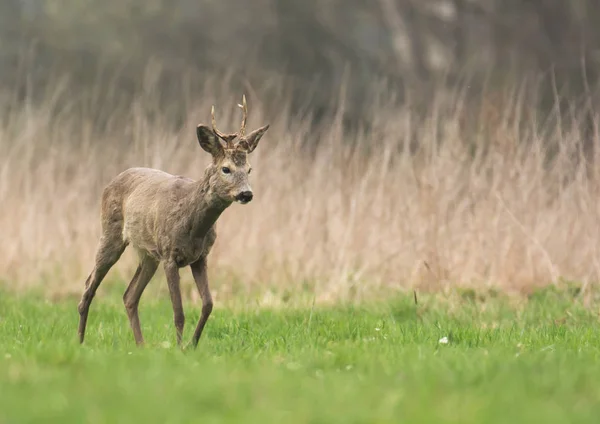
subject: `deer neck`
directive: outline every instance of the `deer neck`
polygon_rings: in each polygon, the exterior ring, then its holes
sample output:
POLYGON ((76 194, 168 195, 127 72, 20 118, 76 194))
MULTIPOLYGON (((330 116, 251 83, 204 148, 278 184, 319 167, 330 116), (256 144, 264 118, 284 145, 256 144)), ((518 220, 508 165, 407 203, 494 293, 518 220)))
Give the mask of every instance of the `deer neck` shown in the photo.
POLYGON ((210 167, 205 171, 203 178, 196 182, 191 194, 191 201, 193 212, 191 215, 191 235, 195 238, 203 238, 218 219, 222 213, 231 203, 220 198, 215 192, 211 183, 212 177, 216 171, 210 167))

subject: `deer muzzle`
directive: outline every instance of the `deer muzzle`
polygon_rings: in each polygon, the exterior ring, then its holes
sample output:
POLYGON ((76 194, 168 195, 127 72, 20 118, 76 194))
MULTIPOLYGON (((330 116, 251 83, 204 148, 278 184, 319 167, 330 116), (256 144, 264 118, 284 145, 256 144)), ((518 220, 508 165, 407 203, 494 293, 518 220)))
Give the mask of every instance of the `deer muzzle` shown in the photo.
POLYGON ((239 193, 235 196, 235 200, 243 204, 249 203, 253 198, 253 192, 251 191, 247 190, 239 193))

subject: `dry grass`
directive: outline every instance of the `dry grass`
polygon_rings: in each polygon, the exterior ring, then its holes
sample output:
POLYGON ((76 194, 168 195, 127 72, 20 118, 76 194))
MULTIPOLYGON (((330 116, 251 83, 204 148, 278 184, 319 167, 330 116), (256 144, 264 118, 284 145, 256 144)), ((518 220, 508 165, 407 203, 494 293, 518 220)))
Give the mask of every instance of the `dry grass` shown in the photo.
MULTIPOLYGON (((367 294, 376 288, 418 286, 435 289, 453 285, 492 285, 510 289, 531 287, 565 278, 591 282, 598 279, 599 202, 596 172, 599 158, 582 158, 581 136, 575 127, 547 126, 542 130, 518 91, 503 97, 506 101, 485 104, 476 111, 457 101, 445 108, 441 99, 423 121, 416 120, 409 107, 373 106, 372 130, 345 135, 338 119, 314 133, 307 123, 290 116, 285 99, 278 113, 266 117, 259 99, 251 98, 249 128, 269 122, 272 126, 252 158, 255 200, 247 206, 232 205, 219 220, 219 238, 213 254, 211 276, 221 296, 239 287, 295 289, 310 283, 320 300, 367 294), (318 136, 322 143, 309 153, 305 142, 318 136), (421 147, 412 155, 406 147, 416 139, 421 147), (551 160, 546 159, 548 145, 557 152, 551 160), (481 147, 473 156, 472 143, 481 147)), ((160 118, 160 106, 150 82, 134 107, 125 110, 109 104, 95 104, 93 95, 88 101, 65 103, 64 99, 75 94, 57 83, 41 105, 10 108, 15 104, 7 95, 0 104, 4 119, 0 126, 0 277, 15 289, 41 285, 54 292, 80 292, 92 264, 99 233, 99 201, 102 187, 119 172, 131 166, 150 166, 197 179, 210 158, 196 145, 194 125, 209 118, 210 105, 215 101, 221 129, 237 128, 239 117, 235 105, 241 94, 208 89, 194 100, 186 99, 188 115, 180 129, 160 118), (102 132, 93 129, 99 115, 108 122, 102 132)), ((113 270, 128 280, 135 266, 135 256, 129 250, 113 270)))

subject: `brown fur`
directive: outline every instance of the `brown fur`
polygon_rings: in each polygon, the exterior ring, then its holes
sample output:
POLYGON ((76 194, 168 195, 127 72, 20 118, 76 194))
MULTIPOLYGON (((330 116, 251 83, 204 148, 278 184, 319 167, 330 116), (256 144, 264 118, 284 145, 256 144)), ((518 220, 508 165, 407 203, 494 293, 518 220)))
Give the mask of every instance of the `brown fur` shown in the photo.
POLYGON ((216 239, 216 222, 223 211, 236 200, 246 203, 251 199, 252 193, 247 179, 251 169, 246 156, 254 149, 269 126, 264 126, 245 136, 246 106, 244 97, 242 127, 238 134, 222 134, 215 128, 213 108, 213 129, 203 125, 197 126, 197 136, 201 147, 212 155, 213 161, 206 169, 203 178, 197 181, 149 168, 129 168, 116 177, 104 188, 102 199, 102 234, 96 256, 95 266, 85 284, 85 290, 78 307, 80 316, 79 329, 80 342, 83 343, 90 305, 98 287, 109 270, 119 259, 127 246, 132 245, 139 255, 140 263, 134 276, 124 294, 123 299, 135 340, 138 345, 144 342, 139 321, 138 306, 142 293, 156 271, 160 262, 163 262, 173 308, 178 345, 180 345, 184 324, 184 319, 179 282, 179 268, 189 266, 203 302, 202 312, 191 343, 196 346, 213 307, 207 276, 207 258, 216 239), (233 144, 234 137, 239 137, 238 143, 233 144))

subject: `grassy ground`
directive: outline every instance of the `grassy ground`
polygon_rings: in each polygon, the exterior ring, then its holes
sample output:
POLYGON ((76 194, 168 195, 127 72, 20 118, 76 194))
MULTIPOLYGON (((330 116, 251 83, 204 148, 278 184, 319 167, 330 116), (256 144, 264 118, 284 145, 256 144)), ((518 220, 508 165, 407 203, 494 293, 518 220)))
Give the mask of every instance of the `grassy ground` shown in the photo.
MULTIPOLYGON (((140 311, 147 347, 136 349, 119 298, 109 294, 99 295, 92 307, 85 346, 76 344, 77 301, 50 303, 31 295, 18 297, 3 292, 0 298, 0 423, 53 422, 120 423, 143 422, 170 423, 194 422, 277 423, 367 423, 428 422, 433 423, 596 422, 600 412, 600 338, 597 309, 583 307, 572 294, 547 289, 517 304, 497 295, 480 298, 468 292, 448 297, 426 296, 415 306, 412 297, 399 297, 383 303, 277 310, 232 307, 216 308, 197 351, 181 351, 173 346, 174 333, 169 302, 147 298, 140 311)), ((199 308, 188 304, 186 337, 189 341, 199 308)))

